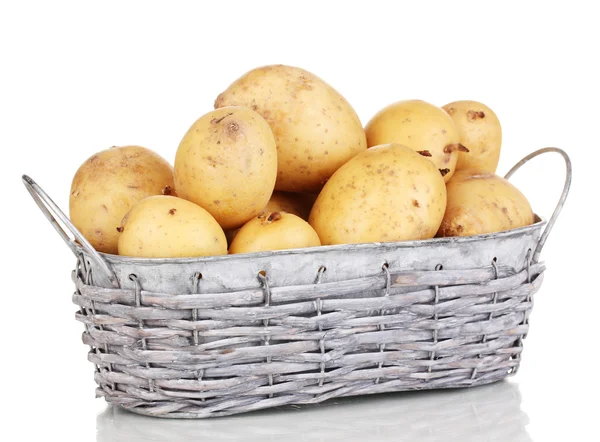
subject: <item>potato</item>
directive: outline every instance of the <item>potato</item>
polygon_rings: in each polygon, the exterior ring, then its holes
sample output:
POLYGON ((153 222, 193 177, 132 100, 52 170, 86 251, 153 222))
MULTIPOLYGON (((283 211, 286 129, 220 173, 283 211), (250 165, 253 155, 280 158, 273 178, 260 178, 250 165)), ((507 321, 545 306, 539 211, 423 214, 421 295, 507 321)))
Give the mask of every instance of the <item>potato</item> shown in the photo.
POLYGON ((133 205, 149 195, 174 194, 173 170, 170 164, 157 154, 148 149, 138 146, 115 147, 96 153, 84 162, 77 171, 72 181, 69 205, 70 219, 77 228, 96 250, 106 253, 117 254, 118 229, 123 218, 133 205))
POLYGON ((239 231, 232 243, 229 250, 230 254, 246 253, 277 250, 312 247, 320 246, 321 244, 316 233, 310 225, 299 217, 293 214, 284 212, 264 212, 246 223, 239 231))
POLYGON ((446 189, 443 178, 433 163, 406 146, 391 144, 374 147, 356 156, 337 171, 327 183, 319 195, 310 214, 309 221, 317 233, 323 245, 374 242, 388 242, 432 238, 437 231, 444 214, 446 203, 446 189))
MULTIPOLYGON (((308 220, 308 217, 316 196, 312 194, 302 194, 274 191, 267 205, 266 205, 261 212, 286 212, 298 216, 304 220, 308 220)), ((228 243, 230 245, 241 228, 225 231, 228 243)))
POLYGON ((120 228, 121 232, 118 242, 118 251, 120 255, 139 257, 160 258, 193 257, 222 255, 227 253, 227 245, 224 232, 217 222, 206 210, 191 202, 177 197, 169 196, 152 196, 144 199, 134 206, 124 219, 120 228))
POLYGON ((467 148, 470 152, 459 152, 456 170, 473 169, 495 173, 499 161, 502 139, 502 132, 500 123, 495 113, 487 106, 479 102, 465 100, 450 103, 442 107, 453 120, 459 132, 460 143, 467 148))
POLYGON ((370 147, 382 144, 395 143, 407 146, 429 158, 444 177, 445 182, 449 181, 455 171, 459 150, 466 150, 459 142, 459 136, 458 131, 452 120, 443 109, 421 100, 404 100, 390 105, 378 112, 369 122, 365 128, 368 146, 370 147))
POLYGON ((338 168, 355 155, 366 150, 366 139, 359 117, 347 101, 334 89, 315 75, 300 68, 280 65, 273 65, 255 69, 245 74, 229 86, 215 101, 215 108, 233 105, 241 105, 249 107, 261 114, 267 121, 271 127, 275 136, 278 152, 278 174, 275 189, 283 191, 304 192, 318 192, 329 178, 338 168))
POLYGON ((525 196, 514 186, 506 180, 492 173, 472 170, 459 170, 447 185, 447 208, 437 236, 468 236, 502 231, 532 224, 535 218, 530 205, 525 196))
POLYGON ((277 172, 277 151, 272 131, 266 121, 257 113, 248 108, 238 107, 224 107, 208 113, 197 120, 183 137, 176 154, 174 170, 175 186, 179 196, 195 203, 207 210, 225 230, 239 227, 262 211, 272 195, 277 172))
POLYGON ((307 195, 311 194, 301 194, 286 192, 275 191, 263 211, 268 212, 285 212, 293 214, 307 221, 312 206, 310 199, 307 195))

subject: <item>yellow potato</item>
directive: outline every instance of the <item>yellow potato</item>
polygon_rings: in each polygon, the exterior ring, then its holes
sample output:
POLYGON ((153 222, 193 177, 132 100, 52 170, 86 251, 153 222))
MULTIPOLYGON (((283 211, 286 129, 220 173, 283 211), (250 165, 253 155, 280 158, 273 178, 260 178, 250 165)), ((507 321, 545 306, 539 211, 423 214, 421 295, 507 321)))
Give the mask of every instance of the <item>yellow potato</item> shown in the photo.
POLYGON ((495 173, 499 161, 502 139, 502 130, 497 115, 488 107, 480 102, 464 100, 450 103, 442 107, 453 120, 458 130, 461 144, 467 148, 470 152, 459 152, 456 170, 473 169, 495 173))
POLYGON ((278 152, 278 174, 275 189, 283 191, 304 192, 318 192, 329 178, 338 168, 355 155, 366 150, 366 139, 359 117, 347 101, 334 89, 315 75, 300 68, 280 65, 273 65, 255 69, 245 74, 228 87, 215 101, 215 108, 233 105, 247 106, 261 114, 267 121, 271 127, 275 136, 278 152))
POLYGON ((124 219, 120 228, 121 232, 118 242, 118 250, 120 255, 139 257, 160 258, 193 257, 222 255, 227 253, 227 244, 223 230, 216 221, 206 210, 195 204, 181 198, 170 196, 153 196, 144 199, 134 206, 124 219))
POLYGON ((437 236, 468 236, 502 231, 529 225, 534 222, 534 215, 527 199, 518 189, 505 179, 489 172, 481 172, 473 170, 459 170, 447 185, 447 208, 437 236))
POLYGON ((219 223, 225 229, 235 229, 262 211, 269 200, 273 191, 277 172, 277 151, 272 131, 264 119, 257 113, 248 108, 238 107, 225 107, 210 112, 198 119, 187 132, 181 142, 177 151, 174 169, 176 188, 179 196, 195 203, 207 210, 219 223))
POLYGON ((432 238, 437 231, 444 214, 446 203, 446 189, 443 178, 433 163, 410 148, 400 145, 380 145, 360 154, 341 167, 327 183, 319 195, 310 214, 309 221, 317 233, 323 245, 352 243, 387 242, 432 238))
POLYGON ((306 194, 301 194, 286 192, 275 191, 271 197, 271 198, 263 210, 265 212, 287 212, 296 215, 305 220, 307 220, 312 206, 306 194))
POLYGON ((264 212, 246 223, 239 231, 235 237, 229 249, 229 253, 234 254, 299 248, 314 247, 321 245, 319 238, 311 226, 305 221, 293 214, 282 212, 264 212))
MULTIPOLYGON (((274 191, 267 205, 266 205, 261 212, 285 212, 296 215, 304 220, 308 220, 308 217, 316 196, 312 194, 301 194, 286 192, 274 191)), ((228 243, 230 245, 241 228, 225 231, 228 243)))
POLYGON ((460 143, 458 131, 452 120, 443 109, 421 100, 407 100, 394 103, 381 110, 370 120, 365 129, 369 147, 383 144, 394 143, 405 145, 429 158, 444 177, 445 182, 449 181, 455 171, 459 150, 466 150, 460 143))
POLYGON ((138 146, 115 147, 96 153, 83 163, 77 171, 72 182, 69 205, 70 220, 97 251, 113 254, 117 254, 118 228, 122 219, 132 206, 144 198, 153 195, 174 194, 173 170, 170 164, 157 154, 148 149, 138 146))

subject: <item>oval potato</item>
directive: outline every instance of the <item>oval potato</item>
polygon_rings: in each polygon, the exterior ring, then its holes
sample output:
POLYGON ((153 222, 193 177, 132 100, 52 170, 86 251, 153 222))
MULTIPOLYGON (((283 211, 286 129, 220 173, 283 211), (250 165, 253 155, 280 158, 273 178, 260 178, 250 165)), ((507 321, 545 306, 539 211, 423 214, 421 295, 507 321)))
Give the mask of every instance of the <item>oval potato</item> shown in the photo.
POLYGON ((529 225, 534 222, 534 214, 526 197, 513 185, 507 180, 492 173, 472 170, 459 170, 447 185, 447 208, 437 236, 468 236, 502 231, 529 225))
POLYGON ((134 206, 124 219, 120 228, 121 232, 118 242, 118 250, 120 255, 137 257, 160 258, 193 257, 222 255, 227 253, 227 243, 223 230, 216 221, 206 210, 195 204, 186 200, 171 196, 152 196, 144 199, 134 206))
POLYGON ((262 211, 272 195, 277 172, 277 152, 273 134, 268 124, 258 113, 243 107, 225 107, 210 112, 201 117, 192 125, 183 138, 176 153, 174 172, 175 185, 179 196, 195 203, 207 210, 224 229, 235 229, 262 211))
POLYGON ((375 242, 386 242, 432 238, 436 233, 443 217, 446 204, 446 189, 443 178, 431 161, 405 146, 392 144, 374 147, 356 156, 336 172, 321 191, 310 214, 309 221, 317 233, 323 245, 375 242))
POLYGON ((380 111, 370 120, 365 129, 369 147, 390 143, 395 143, 407 146, 429 158, 444 177, 445 182, 449 181, 455 171, 458 157, 458 151, 466 149, 459 142, 459 135, 453 121, 443 109, 422 100, 405 100, 391 104, 380 111))
POLYGON ((239 231, 232 243, 229 250, 231 254, 245 253, 278 250, 312 247, 320 246, 321 244, 318 236, 310 225, 299 217, 293 214, 284 212, 264 212, 246 223, 239 231))
POLYGON ((215 102, 215 108, 234 105, 246 106, 260 113, 270 125, 276 140, 278 152, 278 173, 275 189, 283 191, 304 192, 317 192, 335 171, 352 157, 366 149, 366 138, 360 119, 347 101, 333 88, 315 75, 303 69, 281 65, 273 65, 257 68, 243 75, 218 96, 215 102))
POLYGON ((137 202, 151 195, 174 194, 173 169, 169 163, 153 151, 140 146, 122 146, 104 150, 93 155, 83 163, 77 171, 72 181, 69 204, 70 219, 76 227, 97 251, 116 255, 118 251, 117 245, 119 234, 117 230, 122 219, 137 202))
POLYGON ((464 100, 446 104, 443 108, 453 120, 459 132, 460 143, 467 148, 470 152, 459 152, 456 170, 471 169, 495 173, 499 162, 502 139, 502 130, 498 117, 489 107, 480 102, 464 100))

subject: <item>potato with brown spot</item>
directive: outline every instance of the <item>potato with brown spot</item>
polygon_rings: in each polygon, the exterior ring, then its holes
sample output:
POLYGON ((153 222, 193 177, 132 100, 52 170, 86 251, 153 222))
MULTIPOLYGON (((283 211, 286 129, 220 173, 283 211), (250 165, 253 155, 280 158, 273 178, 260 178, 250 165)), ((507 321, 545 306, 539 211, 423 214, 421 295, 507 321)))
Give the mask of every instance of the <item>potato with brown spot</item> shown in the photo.
MULTIPOLYGON (((261 212, 286 212, 297 216, 307 221, 313 204, 317 196, 313 194, 300 194, 296 193, 275 191, 266 205, 261 212)), ((231 244, 233 240, 239 231, 239 229, 227 230, 225 233, 229 244, 231 244)))
POLYGON ((534 222, 534 215, 527 199, 515 186, 505 179, 489 172, 470 170, 458 170, 447 185, 447 205, 445 214, 437 236, 469 236, 503 231, 529 225, 534 222))
POLYGON ((268 124, 258 113, 243 107, 225 107, 210 112, 200 118, 192 125, 183 138, 177 151, 175 162, 175 184, 179 196, 195 203, 207 210, 219 223, 225 229, 235 229, 258 214, 265 206, 272 195, 277 173, 277 151, 273 134, 268 124))
POLYGON ((455 123, 459 133, 460 143, 470 150, 467 152, 458 152, 457 170, 466 169, 473 169, 495 173, 499 162, 502 140, 502 129, 497 115, 485 104, 474 101, 464 100, 450 103, 442 107, 455 123))
POLYGON ((283 212, 264 212, 246 223, 239 231, 235 237, 229 249, 229 253, 234 254, 313 247, 321 245, 318 235, 308 223, 294 214, 283 212))
POLYGON ((317 196, 313 194, 302 194, 287 192, 275 191, 263 211, 268 212, 285 212, 293 214, 307 221, 313 203, 317 196))
POLYGON ((118 241, 118 251, 120 255, 153 258, 169 258, 192 257, 222 255, 227 253, 227 244, 223 230, 216 221, 206 210, 191 202, 177 197, 160 195, 146 198, 134 206, 124 219, 120 228, 122 232, 118 241))
POLYGON ((295 67, 280 65, 272 65, 253 69, 235 81, 223 92, 218 96, 214 104, 215 108, 234 105, 249 107, 262 115, 272 128, 278 149, 278 174, 275 189, 282 191, 305 192, 318 192, 333 173, 349 159, 366 149, 366 138, 360 119, 349 103, 333 88, 315 75, 305 70, 295 67))
POLYGON ((458 131, 452 120, 443 109, 421 100, 404 100, 392 104, 379 111, 369 122, 365 128, 368 146, 371 147, 383 144, 394 143, 401 144, 411 148, 429 159, 439 170, 447 183, 455 170, 459 151, 466 151, 465 147, 460 144, 458 131))
POLYGON ((339 169, 327 183, 319 195, 311 211, 309 222, 318 234, 323 245, 380 242, 389 242, 432 238, 438 230, 446 205, 446 187, 442 176, 430 160, 405 146, 394 144, 373 147, 355 157, 339 169))
POLYGON ((153 195, 161 195, 167 191, 172 193, 174 188, 173 177, 173 169, 167 161, 151 150, 138 146, 125 146, 111 148, 97 153, 84 162, 77 171, 72 181, 69 205, 70 220, 97 251, 106 253, 117 254, 118 229, 122 219, 134 205, 144 198, 153 195))

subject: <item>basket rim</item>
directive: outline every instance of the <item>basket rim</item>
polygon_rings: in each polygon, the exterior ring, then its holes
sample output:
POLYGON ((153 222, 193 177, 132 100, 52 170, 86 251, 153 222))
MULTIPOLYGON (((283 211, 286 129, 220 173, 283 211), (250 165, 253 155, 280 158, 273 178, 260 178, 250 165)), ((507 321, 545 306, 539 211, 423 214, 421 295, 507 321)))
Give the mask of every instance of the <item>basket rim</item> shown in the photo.
MULTIPOLYGON (((314 255, 343 250, 369 250, 379 248, 387 249, 406 248, 413 248, 425 245, 454 244, 459 244, 498 238, 508 237, 531 230, 541 229, 548 221, 534 213, 536 222, 530 225, 498 232, 462 237, 448 237, 419 240, 392 242, 376 242, 352 244, 329 245, 316 247, 237 254, 231 254, 203 257, 165 258, 154 258, 134 257, 110 254, 99 252, 103 259, 114 264, 156 265, 165 263, 174 264, 182 264, 227 261, 251 260, 257 258, 276 256, 295 255, 310 253, 314 255)), ((85 254, 84 250, 79 244, 74 243, 79 252, 85 254)))

